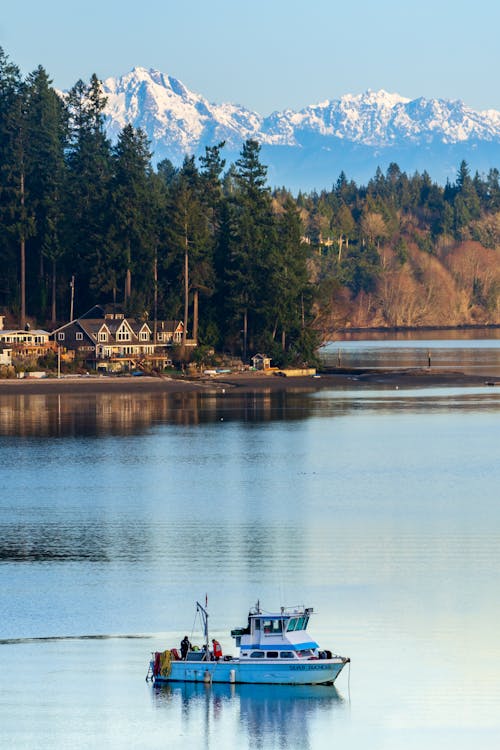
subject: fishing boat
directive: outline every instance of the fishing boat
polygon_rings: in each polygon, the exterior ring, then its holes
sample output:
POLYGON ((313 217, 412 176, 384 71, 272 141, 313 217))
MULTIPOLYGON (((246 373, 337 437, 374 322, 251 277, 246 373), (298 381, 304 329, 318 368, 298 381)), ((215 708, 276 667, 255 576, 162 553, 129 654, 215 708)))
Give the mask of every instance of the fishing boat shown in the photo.
POLYGON ((201 650, 191 646, 182 656, 175 648, 153 653, 146 679, 151 679, 155 685, 178 682, 239 683, 304 685, 319 684, 332 684, 350 659, 322 649, 308 634, 307 629, 314 608, 301 606, 293 607, 283 607, 277 612, 263 612, 259 602, 249 612, 246 626, 233 629, 231 635, 239 652, 238 656, 217 656, 218 643, 214 640, 215 650, 210 649, 207 608, 196 602, 197 611, 201 616, 205 641, 201 650))

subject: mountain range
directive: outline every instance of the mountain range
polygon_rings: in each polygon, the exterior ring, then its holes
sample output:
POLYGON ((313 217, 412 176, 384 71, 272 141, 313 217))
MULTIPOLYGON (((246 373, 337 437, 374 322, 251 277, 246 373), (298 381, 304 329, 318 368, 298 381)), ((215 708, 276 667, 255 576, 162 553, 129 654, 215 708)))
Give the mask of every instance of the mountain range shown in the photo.
POLYGON ((215 104, 188 89, 182 82, 159 71, 137 67, 121 77, 106 79, 102 84, 107 98, 106 113, 108 134, 114 141, 123 126, 129 123, 144 130, 150 140, 154 163, 166 158, 179 165, 186 154, 202 155, 206 146, 226 141, 224 155, 228 163, 237 158, 243 142, 251 137, 262 145, 262 162, 268 166, 269 183, 274 186, 284 185, 293 190, 330 189, 342 170, 358 183, 366 183, 379 167, 384 171, 392 161, 408 172, 427 170, 437 182, 454 181, 460 161, 465 158, 472 170, 486 172, 492 167, 500 167, 500 112, 495 110, 475 111, 459 100, 408 98, 381 90, 355 95, 347 94, 336 100, 326 100, 297 111, 289 109, 265 117, 244 107, 229 103, 215 104))

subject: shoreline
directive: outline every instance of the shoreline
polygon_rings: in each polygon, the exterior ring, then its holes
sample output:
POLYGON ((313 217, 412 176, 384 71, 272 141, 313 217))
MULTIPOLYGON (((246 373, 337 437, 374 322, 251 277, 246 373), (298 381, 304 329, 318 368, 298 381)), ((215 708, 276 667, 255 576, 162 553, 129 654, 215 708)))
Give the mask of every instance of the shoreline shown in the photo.
POLYGON ((298 376, 278 377, 257 372, 228 374, 196 378, 170 378, 162 376, 91 376, 32 379, 28 378, 0 380, 0 395, 98 394, 103 393, 164 393, 169 394, 200 393, 215 394, 224 392, 243 393, 266 391, 278 392, 304 390, 313 391, 366 384, 391 386, 404 388, 441 386, 445 387, 500 386, 500 380, 497 376, 474 375, 443 369, 414 368, 403 370, 344 370, 326 372, 316 376, 298 376))

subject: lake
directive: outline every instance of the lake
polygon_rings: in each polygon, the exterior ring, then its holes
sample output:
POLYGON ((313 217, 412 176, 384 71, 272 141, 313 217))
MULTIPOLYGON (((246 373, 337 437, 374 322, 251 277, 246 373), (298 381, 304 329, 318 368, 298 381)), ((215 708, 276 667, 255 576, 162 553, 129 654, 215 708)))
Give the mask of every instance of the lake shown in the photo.
POLYGON ((159 394, 0 396, 1 493, 0 498, 0 745, 18 748, 131 748, 161 745, 170 748, 389 748, 498 748, 500 741, 500 643, 498 638, 500 565, 500 387, 398 389, 353 383, 344 388, 306 392, 168 396, 159 394), (259 599, 264 610, 298 603, 316 608, 309 629, 322 646, 352 658, 351 670, 344 669, 334 687, 291 687, 174 685, 158 691, 145 681, 150 652, 177 645, 185 634, 200 642, 194 604, 208 594, 209 626, 226 653, 234 652, 229 630, 245 623, 247 611, 259 599))

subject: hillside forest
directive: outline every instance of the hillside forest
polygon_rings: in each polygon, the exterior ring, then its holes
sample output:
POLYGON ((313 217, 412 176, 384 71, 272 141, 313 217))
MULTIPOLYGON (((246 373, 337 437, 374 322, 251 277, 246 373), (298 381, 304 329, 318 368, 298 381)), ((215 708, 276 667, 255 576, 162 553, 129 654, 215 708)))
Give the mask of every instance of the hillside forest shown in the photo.
POLYGON ((466 162, 459 163, 455 180, 443 186, 434 183, 426 172, 407 175, 393 162, 384 174, 379 169, 367 185, 357 185, 343 173, 332 177, 332 186, 319 192, 293 194, 285 187, 270 189, 258 142, 247 140, 234 164, 224 162, 224 143, 215 143, 199 158, 187 155, 180 166, 165 160, 155 164, 144 133, 126 124, 113 144, 105 135, 105 102, 98 77, 78 82, 63 97, 57 93, 43 66, 25 77, 0 47, 0 312, 15 325, 35 324, 51 329, 99 303, 114 302, 137 318, 181 319, 201 345, 247 358, 263 349, 279 364, 312 359, 318 342, 345 327, 404 327, 500 324, 500 172, 493 166, 486 175, 471 174, 466 162))

